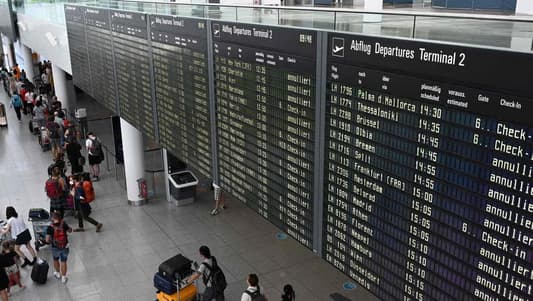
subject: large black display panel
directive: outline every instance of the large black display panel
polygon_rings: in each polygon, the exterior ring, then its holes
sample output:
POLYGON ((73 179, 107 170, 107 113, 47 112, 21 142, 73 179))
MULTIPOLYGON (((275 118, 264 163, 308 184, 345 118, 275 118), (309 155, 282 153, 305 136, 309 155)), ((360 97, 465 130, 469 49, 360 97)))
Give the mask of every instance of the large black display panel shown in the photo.
POLYGON ((64 5, 66 26, 69 48, 72 70, 73 83, 88 94, 92 94, 92 90, 89 65, 89 59, 86 41, 85 28, 85 13, 86 7, 68 5, 64 5))
POLYGON ((436 44, 335 34, 328 35, 325 177, 323 252, 325 259, 384 300, 530 300, 533 292, 533 127, 533 101, 523 97, 533 95, 530 73, 533 67, 532 55, 436 44))
POLYGON ((85 11, 85 28, 89 61, 89 66, 92 89, 90 95, 116 115, 118 111, 117 106, 115 77, 114 73, 113 50, 111 31, 110 14, 109 10, 105 9, 87 7, 85 11))
POLYGON ((119 104, 119 112, 121 117, 138 129, 151 139, 155 139, 154 114, 152 100, 152 87, 147 16, 141 13, 111 10, 111 27, 114 53, 117 91, 119 104))
POLYGON ((254 25, 212 22, 215 68, 219 175, 222 187, 270 221, 308 247, 312 247, 313 211, 313 187, 315 111, 315 75, 317 41, 315 32, 303 30, 254 25))
POLYGON ((206 177, 211 177, 211 145, 207 53, 207 34, 206 21, 204 20, 158 15, 150 15, 152 51, 158 119, 159 136, 161 145, 206 177))

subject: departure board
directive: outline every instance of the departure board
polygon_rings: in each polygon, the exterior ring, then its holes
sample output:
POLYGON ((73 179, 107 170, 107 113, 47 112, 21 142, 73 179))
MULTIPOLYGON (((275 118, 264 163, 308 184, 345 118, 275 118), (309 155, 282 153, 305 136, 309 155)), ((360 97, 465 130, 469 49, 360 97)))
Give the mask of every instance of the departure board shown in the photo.
POLYGON ((93 89, 90 94, 94 98, 109 110, 115 114, 118 112, 117 107, 115 77, 114 72, 113 51, 109 10, 89 7, 85 11, 85 28, 89 61, 90 78, 93 89))
POLYGON ((160 144, 189 165, 206 177, 211 177, 211 146, 209 96, 207 56, 207 29, 205 20, 158 15, 150 15, 153 65, 155 81, 155 86, 160 144))
POLYGON ((307 247, 312 247, 313 211, 313 192, 314 156, 316 53, 317 49, 316 32, 295 29, 232 23, 212 22, 215 69, 219 177, 222 187, 274 224, 285 231, 307 247))
POLYGON ((66 26, 72 70, 73 82, 77 87, 89 94, 92 94, 92 89, 90 75, 88 51, 87 48, 85 30, 85 13, 86 7, 68 5, 64 5, 66 26))
POLYGON ((407 41, 335 34, 328 34, 326 132, 323 255, 326 260, 384 300, 532 300, 533 292, 533 114, 532 89, 530 72, 533 68, 533 57, 527 54, 407 41))
POLYGON ((120 116, 135 127, 152 140, 155 138, 154 115, 152 99, 152 86, 150 56, 150 50, 148 38, 148 29, 147 16, 141 13, 111 10, 111 26, 115 66, 117 92, 119 103, 120 116))

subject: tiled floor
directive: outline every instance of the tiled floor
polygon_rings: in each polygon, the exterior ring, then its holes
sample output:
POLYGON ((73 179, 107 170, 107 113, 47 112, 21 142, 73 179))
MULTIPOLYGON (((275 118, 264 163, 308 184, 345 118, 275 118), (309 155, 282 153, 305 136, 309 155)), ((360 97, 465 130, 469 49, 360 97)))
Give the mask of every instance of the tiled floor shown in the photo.
MULTIPOLYGON (((30 280, 28 267, 22 270, 22 278, 27 287, 24 291, 13 290, 12 301, 126 300, 156 300, 151 278, 162 261, 180 252, 194 260, 199 260, 196 249, 203 244, 210 246, 227 276, 229 284, 226 294, 226 300, 240 300, 240 295, 246 287, 245 278, 248 273, 254 272, 259 274, 260 280, 271 300, 279 300, 282 286, 287 283, 293 284, 299 300, 312 301, 326 301, 331 293, 340 292, 352 300, 364 301, 377 299, 359 287, 352 291, 343 291, 342 286, 349 279, 292 239, 279 240, 275 238, 279 230, 238 202, 229 200, 229 209, 214 217, 207 214, 212 205, 210 192, 199 193, 199 201, 192 205, 181 207, 170 206, 165 200, 155 200, 142 207, 131 207, 127 205, 125 192, 117 182, 113 173, 105 171, 100 182, 95 183, 97 198, 94 204, 93 217, 104 224, 103 233, 95 233, 92 225, 86 226, 87 232, 70 235, 72 245, 69 260, 69 281, 65 286, 50 275, 47 284, 38 287, 30 280)), ((27 129, 28 116, 20 124, 16 121, 13 110, 8 110, 9 128, 0 128, 0 217, 4 217, 4 207, 13 204, 22 215, 26 216, 30 207, 49 207, 43 189, 47 167, 51 159, 50 151, 43 154, 34 137, 27 129)), ((92 123, 92 129, 108 137, 103 121, 97 129, 99 123, 92 123)), ((41 257, 51 260, 50 249, 44 248, 38 253, 41 257)), ((67 222, 76 227, 74 217, 67 217, 67 222)), ((1 90, 0 101, 7 103, 6 95, 1 90)), ((89 110, 90 114, 96 110, 89 110)))

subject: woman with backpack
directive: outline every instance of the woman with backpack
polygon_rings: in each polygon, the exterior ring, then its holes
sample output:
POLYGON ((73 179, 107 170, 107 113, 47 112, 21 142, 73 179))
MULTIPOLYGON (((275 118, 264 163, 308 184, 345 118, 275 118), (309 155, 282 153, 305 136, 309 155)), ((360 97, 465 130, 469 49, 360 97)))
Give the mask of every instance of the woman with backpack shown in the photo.
POLYGON ((88 153, 88 159, 90 167, 93 177, 93 181, 98 181, 99 179, 100 169, 99 165, 103 160, 103 152, 101 143, 99 139, 90 131, 87 135, 86 146, 88 153))
POLYGON ((67 189, 67 184, 65 180, 61 175, 61 171, 58 167, 54 167, 52 171, 52 175, 45 183, 45 190, 47 195, 50 200, 50 212, 59 212, 62 218, 64 215, 64 207, 66 198, 65 192, 67 189))
POLYGON ((15 251, 20 257, 24 262, 21 267, 34 264, 36 260, 36 253, 30 242, 31 242, 32 238, 30 232, 25 223, 23 218, 19 217, 14 207, 8 206, 6 209, 7 226, 1 231, 2 235, 10 230, 12 239, 15 240, 15 251), (32 256, 34 260, 30 261, 28 260, 25 255, 20 248, 24 245, 32 256))
POLYGON ((61 280, 64 285, 67 281, 66 272, 67 274, 67 260, 69 252, 68 233, 72 233, 72 229, 62 219, 59 213, 55 212, 52 215, 52 224, 47 228, 46 233, 46 244, 51 243, 52 247, 52 252, 54 267, 54 277, 61 280))
POLYGON ((91 212, 91 208, 90 203, 95 199, 94 189, 90 180, 90 176, 87 172, 83 178, 79 175, 73 176, 73 191, 75 207, 78 212, 78 228, 73 231, 76 232, 83 232, 84 230, 83 219, 96 226, 96 232, 100 232, 103 225, 90 217, 91 212))

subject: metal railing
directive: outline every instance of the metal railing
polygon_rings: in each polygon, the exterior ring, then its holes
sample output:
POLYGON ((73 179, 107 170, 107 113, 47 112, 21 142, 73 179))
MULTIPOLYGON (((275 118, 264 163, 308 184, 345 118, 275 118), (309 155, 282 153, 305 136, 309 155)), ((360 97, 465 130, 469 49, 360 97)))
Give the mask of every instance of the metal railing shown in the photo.
POLYGON ((372 11, 338 8, 227 5, 198 3, 181 3, 129 1, 88 0, 90 1, 77 1, 27 2, 17 7, 17 13, 52 19, 48 21, 64 24, 63 4, 68 3, 149 13, 201 18, 224 21, 306 28, 406 38, 411 38, 504 48, 525 52, 532 52, 533 28, 533 16, 514 16, 444 13, 390 10, 372 11))

